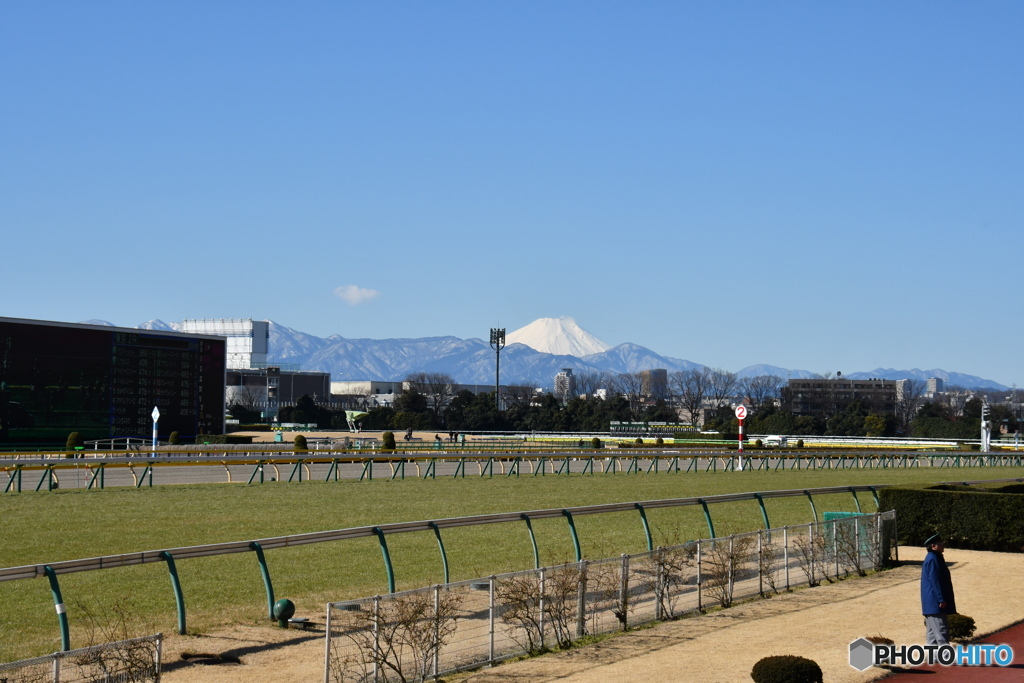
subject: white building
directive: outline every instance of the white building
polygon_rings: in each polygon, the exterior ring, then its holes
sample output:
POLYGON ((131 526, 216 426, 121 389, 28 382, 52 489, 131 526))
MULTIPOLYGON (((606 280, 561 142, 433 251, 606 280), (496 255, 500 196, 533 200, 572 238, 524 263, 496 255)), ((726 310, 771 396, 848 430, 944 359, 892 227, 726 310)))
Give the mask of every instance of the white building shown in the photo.
POLYGON ((576 379, 571 368, 563 368, 561 372, 557 373, 554 379, 554 395, 560 400, 565 402, 576 395, 576 379))
POLYGON ((266 368, 269 343, 269 322, 249 319, 194 319, 183 321, 175 327, 181 332, 222 336, 227 338, 227 369, 266 368))

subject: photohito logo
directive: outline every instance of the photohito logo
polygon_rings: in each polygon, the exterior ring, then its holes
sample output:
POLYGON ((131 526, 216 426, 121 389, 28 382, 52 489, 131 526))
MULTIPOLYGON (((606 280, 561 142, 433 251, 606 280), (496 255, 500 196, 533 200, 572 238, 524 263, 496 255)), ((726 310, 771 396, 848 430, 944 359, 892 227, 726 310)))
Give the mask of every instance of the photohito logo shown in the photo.
POLYGON ((850 643, 849 650, 849 664, 861 672, 873 666, 885 664, 889 665, 912 666, 939 664, 943 666, 1008 666, 1013 660, 1013 649, 1008 645, 980 644, 958 645, 899 645, 875 644, 864 638, 860 638, 850 643))

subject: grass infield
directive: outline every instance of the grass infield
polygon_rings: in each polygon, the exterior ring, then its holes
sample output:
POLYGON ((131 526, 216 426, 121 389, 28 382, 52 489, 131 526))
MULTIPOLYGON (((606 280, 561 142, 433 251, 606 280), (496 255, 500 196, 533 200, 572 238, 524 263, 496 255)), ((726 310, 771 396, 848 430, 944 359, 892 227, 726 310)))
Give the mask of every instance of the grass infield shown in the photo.
MULTIPOLYGON (((9 567, 172 547, 253 539, 358 526, 513 511, 781 489, 1024 477, 1024 468, 907 469, 567 476, 417 480, 190 485, 1 495, 0 566, 9 567)), ((123 619, 129 635, 176 631, 175 603, 165 563, 62 575, 59 580, 70 621, 72 648, 102 639, 123 619)), ((359 539, 266 551, 276 597, 294 600, 299 615, 321 620, 325 602, 385 593, 388 584, 377 540, 359 539)), ((267 623, 265 592, 255 555, 243 554, 178 561, 190 633, 202 633, 229 623, 267 623)), ((41 579, 0 582, 0 662, 34 656, 60 650, 59 629, 47 580, 41 579)), ((533 567, 532 547, 524 524, 503 524, 445 530, 443 534, 453 581, 533 567)), ((638 513, 581 516, 575 519, 585 557, 600 558, 641 551, 647 547, 638 513)), ((442 582, 441 559, 432 533, 391 535, 388 540, 399 590, 442 582)), ((655 545, 668 545, 709 535, 700 507, 648 510, 655 545)), ((764 527, 756 501, 712 505, 711 512, 718 536, 764 527)), ((573 548, 565 520, 534 521, 543 565, 571 560, 573 548)), ((765 501, 772 527, 799 524, 813 520, 807 499, 799 497, 765 501)), ((852 494, 815 496, 817 511, 856 511, 852 494)), ((871 495, 858 494, 865 513, 875 511, 871 495)))

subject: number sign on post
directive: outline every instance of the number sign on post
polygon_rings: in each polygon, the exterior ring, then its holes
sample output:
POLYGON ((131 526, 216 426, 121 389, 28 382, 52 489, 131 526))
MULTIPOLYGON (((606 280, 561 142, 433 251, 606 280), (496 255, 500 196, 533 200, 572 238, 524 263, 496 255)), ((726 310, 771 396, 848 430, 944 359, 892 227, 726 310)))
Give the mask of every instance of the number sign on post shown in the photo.
POLYGON ((744 468, 743 456, 744 438, 744 420, 747 416, 747 408, 741 404, 735 408, 735 414, 739 422, 738 444, 739 458, 739 468, 741 472, 744 468))

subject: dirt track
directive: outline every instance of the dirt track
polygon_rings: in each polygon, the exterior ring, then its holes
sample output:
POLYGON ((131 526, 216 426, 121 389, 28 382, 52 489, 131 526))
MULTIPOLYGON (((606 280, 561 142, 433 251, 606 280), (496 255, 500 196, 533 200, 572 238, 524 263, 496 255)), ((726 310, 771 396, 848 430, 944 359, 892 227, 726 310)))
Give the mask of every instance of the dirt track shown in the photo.
MULTIPOLYGON (((825 681, 851 683, 876 679, 883 671, 858 672, 847 663, 848 643, 862 636, 882 635, 904 644, 923 642, 923 627, 919 604, 919 565, 925 551, 901 547, 900 560, 915 562, 868 578, 848 580, 741 605, 722 611, 624 634, 592 646, 518 662, 464 675, 460 680, 482 683, 584 682, 645 683, 655 680, 746 682, 753 664, 764 655, 795 654, 815 659, 823 669, 825 681)), ((284 631, 270 627, 240 627, 201 637, 172 637, 165 643, 166 682, 245 683, 267 680, 294 682, 323 680, 323 632, 284 631), (239 657, 241 665, 200 666, 181 661, 181 652, 218 654, 239 657)), ((1024 606, 1018 598, 1024 590, 1024 555, 952 550, 946 551, 961 612, 976 618, 979 637, 1024 619, 1024 606)))

